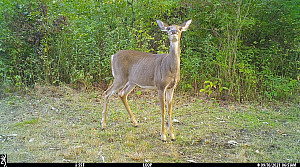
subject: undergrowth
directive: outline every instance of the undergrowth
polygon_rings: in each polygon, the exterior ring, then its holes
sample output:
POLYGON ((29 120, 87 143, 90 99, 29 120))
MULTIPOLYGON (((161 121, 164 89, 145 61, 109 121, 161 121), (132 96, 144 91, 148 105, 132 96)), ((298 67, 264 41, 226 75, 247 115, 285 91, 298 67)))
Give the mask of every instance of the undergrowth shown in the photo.
POLYGON ((6 87, 13 87, 13 90, 22 90, 26 87, 32 88, 37 83, 55 85, 72 84, 74 88, 82 89, 89 89, 95 86, 105 90, 112 81, 110 65, 110 56, 120 50, 129 49, 155 53, 167 53, 169 47, 167 36, 161 32, 156 24, 155 20, 158 19, 170 24, 179 24, 189 19, 193 20, 189 30, 182 35, 181 48, 181 81, 178 87, 181 91, 199 94, 201 89, 206 89, 210 97, 218 99, 230 99, 241 102, 255 100, 266 102, 271 101, 299 101, 299 13, 299 1, 295 0, 287 1, 283 0, 221 1, 217 0, 207 1, 172 0, 166 1, 153 0, 149 1, 125 1, 121 0, 111 1, 107 0, 101 1, 88 0, 84 2, 61 0, 57 1, 1 0, 0 5, 0 84, 6 87), (206 88, 208 82, 217 84, 208 88, 206 88))

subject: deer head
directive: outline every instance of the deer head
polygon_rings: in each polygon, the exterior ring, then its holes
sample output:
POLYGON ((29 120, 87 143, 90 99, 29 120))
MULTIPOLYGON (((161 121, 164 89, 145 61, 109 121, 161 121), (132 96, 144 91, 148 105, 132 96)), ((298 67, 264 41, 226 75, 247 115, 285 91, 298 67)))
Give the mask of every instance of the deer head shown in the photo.
POLYGON ((158 25, 161 29, 163 31, 168 32, 168 34, 170 42, 178 42, 180 39, 182 31, 186 31, 190 25, 192 21, 193 20, 188 20, 188 21, 183 23, 179 26, 177 25, 173 25, 169 26, 169 25, 159 20, 156 20, 158 25))

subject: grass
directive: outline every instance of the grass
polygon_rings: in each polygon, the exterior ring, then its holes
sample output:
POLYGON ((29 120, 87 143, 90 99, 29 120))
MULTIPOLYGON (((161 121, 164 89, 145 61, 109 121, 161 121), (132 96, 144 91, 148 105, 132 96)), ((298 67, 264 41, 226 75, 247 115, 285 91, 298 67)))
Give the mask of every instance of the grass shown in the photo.
POLYGON ((120 100, 116 97, 110 98, 106 132, 102 131, 100 126, 103 99, 94 92, 78 92, 67 87, 40 87, 26 95, 9 95, 0 99, 0 118, 1 127, 0 131, 1 153, 6 153, 10 162, 146 162, 187 162, 191 160, 199 162, 299 162, 300 156, 300 119, 299 105, 295 104, 270 104, 262 106, 255 103, 243 104, 238 104, 182 95, 177 95, 174 100, 174 110, 173 118, 180 121, 173 124, 177 141, 171 142, 169 137, 166 143, 160 142, 160 112, 157 97, 155 92, 132 93, 128 100, 140 126, 136 129, 131 122, 129 116, 120 100), (227 142, 236 141, 236 146, 227 142))
POLYGON ((21 128, 22 126, 22 128, 26 125, 30 125, 38 123, 38 119, 29 119, 31 120, 26 120, 22 122, 19 122, 15 124, 16 127, 21 128))

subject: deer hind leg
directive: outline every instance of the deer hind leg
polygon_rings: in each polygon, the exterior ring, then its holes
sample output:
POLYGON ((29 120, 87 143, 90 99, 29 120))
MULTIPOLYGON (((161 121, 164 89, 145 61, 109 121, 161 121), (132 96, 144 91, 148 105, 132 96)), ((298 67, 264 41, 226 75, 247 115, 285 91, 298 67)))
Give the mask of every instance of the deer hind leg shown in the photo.
POLYGON ((107 109, 107 105, 109 97, 118 92, 120 89, 124 84, 124 83, 117 82, 113 81, 115 82, 105 91, 104 104, 102 115, 102 120, 101 122, 102 126, 102 130, 106 129, 107 109))
POLYGON ((175 136, 173 132, 172 119, 172 114, 173 100, 172 102, 173 98, 173 94, 174 90, 172 87, 171 89, 167 89, 166 92, 166 102, 168 113, 168 123, 170 136, 172 141, 175 141, 175 136))
POLYGON ((127 111, 130 116, 131 120, 136 128, 138 125, 137 121, 136 121, 135 117, 132 112, 129 105, 128 106, 127 97, 128 95, 135 87, 137 85, 131 82, 127 82, 125 86, 123 88, 119 93, 119 97, 120 97, 127 111))

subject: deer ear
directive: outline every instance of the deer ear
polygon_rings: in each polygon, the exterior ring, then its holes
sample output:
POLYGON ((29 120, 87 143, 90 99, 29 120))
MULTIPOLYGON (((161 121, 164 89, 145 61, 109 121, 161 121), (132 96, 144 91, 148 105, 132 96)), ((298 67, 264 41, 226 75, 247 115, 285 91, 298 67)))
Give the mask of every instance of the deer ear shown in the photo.
POLYGON ((193 20, 188 20, 188 21, 181 24, 182 31, 186 31, 190 25, 192 21, 193 20))
POLYGON ((163 31, 167 31, 167 29, 168 25, 167 24, 162 22, 163 21, 157 20, 156 21, 158 25, 161 29, 163 31))

